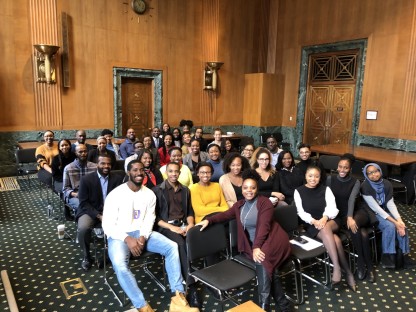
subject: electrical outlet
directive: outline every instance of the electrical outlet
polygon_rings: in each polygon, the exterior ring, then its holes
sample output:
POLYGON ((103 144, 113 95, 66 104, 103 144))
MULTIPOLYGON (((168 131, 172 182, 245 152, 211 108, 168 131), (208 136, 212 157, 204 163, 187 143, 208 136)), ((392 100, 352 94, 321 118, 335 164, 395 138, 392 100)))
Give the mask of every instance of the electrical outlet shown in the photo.
POLYGON ((291 116, 290 115, 289 120, 292 121, 293 117, 291 116))

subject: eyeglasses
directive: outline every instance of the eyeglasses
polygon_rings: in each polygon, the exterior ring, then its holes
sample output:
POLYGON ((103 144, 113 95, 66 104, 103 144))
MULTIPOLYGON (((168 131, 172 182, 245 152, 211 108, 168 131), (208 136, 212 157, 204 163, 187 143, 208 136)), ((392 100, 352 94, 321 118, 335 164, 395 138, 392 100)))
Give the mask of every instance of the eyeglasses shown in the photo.
POLYGON ((208 172, 204 171, 200 171, 199 174, 202 175, 211 175, 211 171, 208 172))
POLYGON ((250 152, 254 152, 254 150, 252 149, 244 149, 244 151, 250 152))
POLYGON ((376 173, 380 172, 379 171, 377 168, 376 170, 368 172, 367 173, 368 176, 373 175, 376 173))
POLYGON ((262 162, 269 161, 269 158, 259 158, 258 161, 262 162))

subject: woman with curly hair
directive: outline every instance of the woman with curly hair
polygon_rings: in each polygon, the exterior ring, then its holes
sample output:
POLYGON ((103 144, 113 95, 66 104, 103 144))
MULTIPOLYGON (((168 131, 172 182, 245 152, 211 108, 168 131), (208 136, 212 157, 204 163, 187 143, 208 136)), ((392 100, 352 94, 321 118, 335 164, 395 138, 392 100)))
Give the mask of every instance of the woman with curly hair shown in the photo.
POLYGON ((285 296, 278 274, 278 269, 291 254, 291 249, 288 236, 285 230, 273 219, 274 208, 269 199, 259 194, 258 189, 258 182, 261 178, 255 170, 247 170, 243 172, 242 193, 244 198, 238 201, 227 211, 208 217, 203 221, 196 225, 202 225, 201 231, 210 224, 228 221, 234 219, 237 221, 237 234, 238 250, 243 253, 246 257, 253 260, 255 264, 258 281, 258 292, 259 298, 258 302, 262 309, 266 311, 271 311, 270 306, 271 296, 274 300, 276 305, 281 311, 292 311, 292 307, 289 301, 285 296))
POLYGON ((220 185, 227 203, 230 208, 239 200, 243 199, 242 190, 242 182, 243 184, 242 174, 244 170, 250 169, 249 163, 247 159, 236 152, 233 152, 226 155, 223 161, 223 171, 226 173, 220 177, 219 182, 220 185))
POLYGON ((285 194, 281 193, 280 186, 280 182, 279 175, 273 167, 272 168, 271 162, 272 156, 270 152, 267 148, 260 147, 255 150, 250 161, 251 168, 256 170, 260 177, 258 184, 258 193, 267 197, 271 200, 274 205, 288 205, 285 201, 285 194))

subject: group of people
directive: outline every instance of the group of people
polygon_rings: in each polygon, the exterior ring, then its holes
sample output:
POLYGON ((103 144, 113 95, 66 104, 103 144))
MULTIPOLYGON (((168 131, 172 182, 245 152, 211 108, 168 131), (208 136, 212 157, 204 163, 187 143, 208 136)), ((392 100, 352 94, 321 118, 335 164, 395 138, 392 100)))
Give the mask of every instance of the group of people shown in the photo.
POLYGON ((192 227, 199 224, 202 230, 210 224, 236 219, 238 228, 238 250, 255 262, 258 281, 259 306, 270 312, 271 297, 282 311, 292 311, 291 304, 286 298, 277 273, 279 267, 290 255, 291 248, 288 235, 273 218, 273 211, 282 205, 295 204, 306 235, 320 240, 326 248, 333 265, 332 281, 333 287, 341 282, 343 271, 350 290, 356 291, 355 277, 348 265, 338 232, 342 229, 350 232, 357 256, 357 277, 374 282, 376 278, 372 262, 366 228, 377 225, 382 233, 383 267, 395 268, 396 241, 403 256, 404 268, 412 268, 416 265, 410 257, 408 232, 393 200, 391 183, 382 178, 380 166, 370 163, 363 170, 365 180, 362 184, 351 175, 351 168, 355 157, 345 154, 338 163, 338 175, 327 175, 319 160, 312 159, 310 148, 306 143, 299 146, 300 160, 297 164, 291 151, 279 149, 276 139, 272 136, 266 139, 266 147, 256 148, 252 143, 243 147, 241 153, 227 148, 219 129, 215 129, 214 142, 208 144, 202 137, 203 129, 197 128, 194 136, 190 132, 193 125, 187 123, 171 131, 167 123, 161 129, 153 128, 151 135, 137 142, 133 128, 127 131, 126 139, 119 148, 112 144, 110 130, 106 129, 98 139, 96 150, 85 144, 85 131, 77 131, 77 142, 71 146, 69 140, 60 140, 57 147, 53 144, 53 131, 45 131, 45 143, 35 151, 39 166, 39 179, 45 182, 49 172, 57 188, 61 187, 67 201, 74 208, 79 232, 78 237, 84 255, 81 267, 87 271, 93 266, 89 250, 92 228, 101 226, 108 238, 109 255, 121 286, 139 311, 152 311, 128 266, 129 253, 138 256, 146 249, 163 255, 171 289, 175 293, 171 302, 171 311, 198 311, 201 305, 194 279, 190 278, 186 250, 186 233, 192 227), (125 176, 112 174, 111 170, 115 159, 125 159, 125 176), (184 283, 188 291, 185 297, 184 283))

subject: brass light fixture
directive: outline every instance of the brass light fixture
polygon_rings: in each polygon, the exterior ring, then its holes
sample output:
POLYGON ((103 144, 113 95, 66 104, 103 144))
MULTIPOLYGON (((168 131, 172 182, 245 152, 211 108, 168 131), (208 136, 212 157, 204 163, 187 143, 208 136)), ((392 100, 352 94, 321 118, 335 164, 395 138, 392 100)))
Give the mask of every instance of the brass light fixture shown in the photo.
POLYGON ((42 44, 38 44, 34 46, 36 50, 36 74, 37 82, 47 83, 51 84, 52 83, 56 83, 56 78, 55 61, 54 63, 55 55, 60 48, 59 46, 42 44))
POLYGON ((215 92, 217 88, 217 82, 218 78, 217 76, 217 72, 221 67, 224 63, 222 62, 206 62, 206 65, 204 71, 204 90, 210 90, 215 92))

